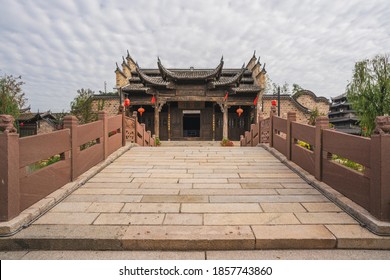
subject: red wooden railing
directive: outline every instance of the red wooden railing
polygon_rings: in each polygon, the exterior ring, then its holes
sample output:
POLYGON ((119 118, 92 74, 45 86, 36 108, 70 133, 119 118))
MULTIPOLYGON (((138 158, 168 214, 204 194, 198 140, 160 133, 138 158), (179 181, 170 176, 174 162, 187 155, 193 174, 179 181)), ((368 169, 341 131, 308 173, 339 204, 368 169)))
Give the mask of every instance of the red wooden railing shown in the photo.
POLYGON ((109 118, 105 112, 100 112, 97 121, 79 126, 76 117, 67 115, 64 119, 64 129, 50 133, 20 138, 17 133, 0 133, 0 221, 8 221, 30 206, 76 178, 89 169, 105 159, 111 154, 126 144, 126 140, 144 146, 155 146, 154 138, 150 136, 150 132, 145 132, 144 125, 139 124, 135 115, 129 119, 134 123, 134 130, 130 133, 124 113, 109 118), (54 156, 60 155, 59 161, 35 171, 31 171, 31 165, 54 156), (128 138, 127 134, 135 134, 135 142, 128 138))
MULTIPOLYGON (((324 182, 328 185, 367 210, 378 219, 384 221, 390 221, 390 134, 374 135, 370 138, 356 136, 329 129, 329 121, 327 117, 320 117, 316 119, 316 126, 313 126, 297 123, 295 113, 288 113, 287 119, 280 118, 271 112, 269 132, 269 145, 281 153, 289 160, 295 163, 310 174, 314 175, 317 180, 324 182), (364 166, 364 172, 356 171, 332 159, 333 154, 364 166), (305 142, 307 147, 299 146, 299 141, 305 142)), ((253 125, 251 131, 246 133, 241 140, 241 146, 253 146, 257 143, 252 136, 258 133, 262 134, 262 128, 253 125)))

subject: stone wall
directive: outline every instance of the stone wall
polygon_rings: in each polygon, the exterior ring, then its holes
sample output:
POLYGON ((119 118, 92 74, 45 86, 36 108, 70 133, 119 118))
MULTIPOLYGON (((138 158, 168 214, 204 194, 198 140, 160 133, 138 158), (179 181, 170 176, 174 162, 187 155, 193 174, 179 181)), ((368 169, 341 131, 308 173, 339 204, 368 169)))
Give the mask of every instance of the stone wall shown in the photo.
POLYGON ((56 130, 55 127, 54 127, 45 120, 40 120, 39 123, 37 131, 37 134, 49 133, 54 131, 56 130))
MULTIPOLYGON (((313 93, 309 91, 302 91, 293 96, 289 95, 282 95, 280 105, 281 117, 286 118, 289 111, 296 112, 297 121, 301 123, 308 123, 310 116, 310 112, 317 108, 320 115, 328 115, 330 105, 326 98, 318 97, 313 93)), ((271 106, 272 100, 278 100, 276 95, 271 96, 269 95, 264 95, 262 103, 262 113, 265 118, 269 117, 271 106)))
POLYGON ((106 97, 108 96, 94 96, 94 98, 92 102, 92 108, 94 112, 97 112, 102 110, 106 112, 109 116, 113 116, 118 114, 119 108, 119 100, 118 96, 106 97))

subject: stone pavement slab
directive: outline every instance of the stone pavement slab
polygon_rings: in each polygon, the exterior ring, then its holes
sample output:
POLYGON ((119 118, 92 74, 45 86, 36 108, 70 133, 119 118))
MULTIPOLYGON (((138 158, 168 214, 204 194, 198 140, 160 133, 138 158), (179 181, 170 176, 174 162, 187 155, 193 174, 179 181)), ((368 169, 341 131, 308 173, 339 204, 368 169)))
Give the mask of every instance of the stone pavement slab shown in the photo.
POLYGON ((206 250, 211 249, 215 250, 238 249, 254 249, 254 243, 253 234, 250 226, 165 226, 139 226, 129 227, 122 239, 124 249, 149 250, 153 248, 155 250, 206 250))
POLYGON ((273 226, 268 224, 263 226, 252 226, 256 239, 256 249, 276 249, 280 248, 291 249, 326 249, 336 248, 336 238, 325 226, 321 225, 275 225, 273 226))

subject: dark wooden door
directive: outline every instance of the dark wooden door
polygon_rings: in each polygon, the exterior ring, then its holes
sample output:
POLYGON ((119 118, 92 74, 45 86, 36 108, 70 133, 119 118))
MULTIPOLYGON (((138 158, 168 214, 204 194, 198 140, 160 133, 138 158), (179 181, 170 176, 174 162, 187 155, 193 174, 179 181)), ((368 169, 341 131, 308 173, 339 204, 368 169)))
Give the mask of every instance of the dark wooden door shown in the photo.
POLYGON ((245 131, 245 119, 246 121, 245 115, 241 115, 240 117, 235 113, 229 113, 228 116, 228 138, 233 141, 237 141, 240 140, 240 135, 244 135, 245 131))
POLYGON ((212 118, 213 108, 205 108, 201 110, 201 131, 200 135, 202 140, 206 140, 208 141, 212 140, 212 118))
POLYGON ((168 140, 168 113, 166 112, 161 112, 159 116, 160 123, 159 124, 159 136, 160 140, 168 140))

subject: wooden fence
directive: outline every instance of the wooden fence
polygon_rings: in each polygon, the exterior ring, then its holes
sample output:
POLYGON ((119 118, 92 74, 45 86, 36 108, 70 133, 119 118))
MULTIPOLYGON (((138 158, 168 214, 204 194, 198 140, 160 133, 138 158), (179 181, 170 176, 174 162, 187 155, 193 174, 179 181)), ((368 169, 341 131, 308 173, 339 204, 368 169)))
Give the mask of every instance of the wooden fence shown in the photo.
MULTIPOLYGON (((329 128, 329 121, 327 117, 319 117, 316 121, 316 126, 313 126, 297 123, 295 113, 289 112, 286 120, 271 113, 269 132, 269 145, 279 151, 289 160, 295 163, 319 180, 324 182, 328 185, 367 210, 378 219, 384 221, 390 221, 390 135, 374 135, 370 138, 356 136, 339 132, 329 128), (333 158, 334 154, 339 158, 347 159, 363 166, 363 170, 359 171, 347 167, 333 158)), ((253 138, 247 141, 246 136, 250 137, 254 133, 262 133, 260 125, 259 130, 253 125, 253 132, 248 132, 241 140, 242 147, 249 143, 254 143, 253 138)))
POLYGON ((137 138, 143 141, 130 141, 122 131, 129 131, 124 113, 109 118, 106 113, 100 112, 98 121, 82 125, 78 125, 76 117, 67 115, 64 119, 64 129, 50 133, 19 138, 17 133, 0 133, 0 221, 8 221, 30 206, 37 202, 69 182, 74 180, 80 175, 106 158, 125 144, 127 140, 134 143, 138 143, 143 146, 154 146, 154 138, 150 136, 150 132, 145 132, 144 126, 139 124, 134 114, 131 120, 136 124, 131 134, 138 135, 137 138), (60 157, 59 161, 34 171, 35 167, 41 162, 56 155, 60 157))

